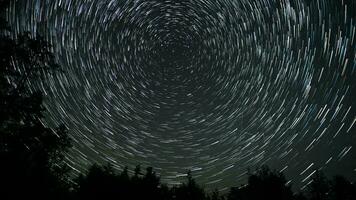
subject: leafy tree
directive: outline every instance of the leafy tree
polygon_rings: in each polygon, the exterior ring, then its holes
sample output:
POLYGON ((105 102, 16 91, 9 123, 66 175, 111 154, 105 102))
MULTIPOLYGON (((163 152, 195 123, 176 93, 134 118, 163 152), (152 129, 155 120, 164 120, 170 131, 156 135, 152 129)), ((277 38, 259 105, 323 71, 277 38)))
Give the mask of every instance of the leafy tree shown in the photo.
MULTIPOLYGON (((42 122, 44 109, 42 105, 43 98, 40 92, 33 92, 28 84, 29 80, 42 78, 45 74, 53 72, 57 70, 58 66, 51 51, 51 47, 43 38, 39 37, 32 38, 30 34, 25 33, 15 38, 9 36, 9 28, 3 17, 0 21, 0 162, 0 193, 3 195, 1 199, 16 199, 20 196, 35 197, 38 199, 57 199, 64 198, 68 190, 68 178, 67 174, 68 168, 64 161, 64 154, 70 145, 70 141, 65 126, 60 126, 54 130, 45 126, 42 122)), ((0 12, 2 17, 5 7, 11 1, 1 1, 0 6, 0 12)))

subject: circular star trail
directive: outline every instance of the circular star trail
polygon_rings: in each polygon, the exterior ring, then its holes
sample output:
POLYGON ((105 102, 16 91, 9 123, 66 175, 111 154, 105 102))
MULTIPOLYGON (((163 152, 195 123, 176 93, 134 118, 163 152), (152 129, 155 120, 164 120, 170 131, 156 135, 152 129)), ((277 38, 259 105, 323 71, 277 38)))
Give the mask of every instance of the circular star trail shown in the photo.
POLYGON ((63 123, 69 128, 74 147, 67 157, 68 162, 75 171, 83 171, 89 164, 110 162, 118 169, 128 165, 131 169, 137 164, 154 167, 162 176, 164 183, 177 184, 188 170, 192 170, 198 181, 208 187, 224 188, 243 183, 247 168, 253 168, 266 164, 285 173, 296 187, 305 187, 310 181, 310 176, 320 167, 330 174, 342 174, 355 179, 356 175, 355 94, 356 44, 356 33, 355 1, 340 0, 306 1, 226 0, 164 0, 132 0, 126 1, 106 0, 31 0, 14 2, 8 11, 8 19, 16 34, 25 31, 43 35, 52 44, 56 57, 64 72, 56 75, 48 75, 44 83, 36 81, 30 82, 32 89, 40 89, 45 95, 46 123, 51 124, 63 123))

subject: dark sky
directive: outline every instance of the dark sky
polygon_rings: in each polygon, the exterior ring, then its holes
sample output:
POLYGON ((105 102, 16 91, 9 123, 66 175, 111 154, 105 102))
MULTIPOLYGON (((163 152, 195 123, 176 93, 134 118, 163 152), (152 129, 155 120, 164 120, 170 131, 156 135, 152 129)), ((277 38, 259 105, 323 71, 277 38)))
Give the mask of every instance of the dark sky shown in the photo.
POLYGON ((33 34, 41 34, 54 46, 53 50, 65 73, 47 77, 46 82, 32 81, 31 86, 44 92, 47 110, 46 123, 51 125, 63 123, 69 127, 75 148, 68 154, 68 162, 75 171, 83 171, 89 164, 110 162, 118 169, 128 165, 132 170, 135 165, 153 166, 162 177, 163 181, 172 184, 181 181, 187 170, 191 170, 199 182, 210 188, 214 187, 223 188, 244 183, 247 168, 253 169, 264 164, 285 173, 295 188, 305 187, 310 181, 310 176, 320 167, 329 175, 341 174, 352 180, 356 180, 356 114, 355 110, 356 72, 356 8, 354 0, 322 0, 318 1, 288 0, 168 0, 164 1, 154 0, 28 0, 15 2, 8 11, 8 19, 15 33, 29 31, 33 34))

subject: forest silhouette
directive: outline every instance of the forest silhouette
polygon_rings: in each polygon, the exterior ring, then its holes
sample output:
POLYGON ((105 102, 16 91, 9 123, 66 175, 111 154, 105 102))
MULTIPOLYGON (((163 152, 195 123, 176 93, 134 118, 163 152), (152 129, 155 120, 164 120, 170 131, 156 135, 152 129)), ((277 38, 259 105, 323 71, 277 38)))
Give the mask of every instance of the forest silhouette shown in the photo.
POLYGON ((227 192, 222 194, 217 190, 208 192, 196 182, 191 173, 187 172, 186 181, 177 186, 168 186, 160 181, 160 177, 156 174, 153 168, 149 167, 143 173, 139 165, 130 174, 128 167, 119 172, 109 164, 105 166, 94 164, 86 171, 73 179, 70 168, 65 162, 65 153, 71 149, 71 142, 68 131, 64 125, 54 128, 48 127, 43 124, 44 116, 43 98, 41 92, 33 91, 29 88, 28 82, 40 80, 48 73, 63 73, 56 62, 50 46, 44 39, 38 36, 34 37, 28 33, 24 33, 15 38, 11 36, 11 30, 4 17, 4 13, 11 0, 0 1, 0 10, 1 14, 0 23, 0 96, 0 199, 112 199, 135 200, 141 199, 172 200, 256 200, 264 199, 287 200, 356 200, 356 185, 343 177, 337 176, 330 180, 325 177, 321 171, 316 171, 312 177, 311 182, 304 191, 293 192, 291 188, 283 174, 263 166, 255 171, 248 174, 248 180, 247 184, 232 188, 227 192))

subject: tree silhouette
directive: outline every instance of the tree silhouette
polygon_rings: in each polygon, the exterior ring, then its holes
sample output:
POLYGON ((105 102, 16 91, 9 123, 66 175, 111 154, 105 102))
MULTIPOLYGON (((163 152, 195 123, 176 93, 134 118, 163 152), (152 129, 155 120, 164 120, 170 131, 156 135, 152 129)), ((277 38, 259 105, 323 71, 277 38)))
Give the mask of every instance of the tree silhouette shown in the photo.
POLYGON ((119 191, 115 188, 119 185, 117 177, 113 170, 111 166, 102 167, 96 164, 91 166, 86 175, 80 175, 77 181, 78 186, 77 191, 77 198, 82 199, 94 199, 109 198, 113 196, 117 196, 119 191))
POLYGON ((325 176, 320 170, 316 170, 312 177, 312 181, 308 186, 307 191, 308 189, 308 198, 311 200, 324 200, 328 199, 328 193, 330 189, 330 184, 326 177, 325 176))
POLYGON ((206 198, 205 192, 204 191, 195 181, 192 176, 190 171, 188 171, 187 176, 187 183, 183 183, 183 184, 176 188, 173 188, 174 196, 176 200, 202 200, 206 198))
POLYGON ((139 175, 140 169, 139 165, 136 167, 134 176, 129 176, 127 167, 119 174, 115 173, 115 170, 110 166, 102 167, 98 165, 93 165, 89 170, 86 175, 80 175, 76 182, 77 182, 76 195, 77 199, 98 199, 109 198, 113 196, 117 197, 120 199, 158 199, 171 199, 169 190, 167 186, 160 184, 160 179, 156 174, 151 167, 148 167, 145 175, 139 175))
POLYGON ((328 180, 321 170, 316 170, 312 177, 312 182, 308 185, 307 192, 307 196, 309 200, 351 200, 356 199, 356 189, 355 185, 350 182, 343 177, 341 176, 335 176, 332 180, 328 180))
POLYGON ((299 192, 298 193, 294 195, 294 200, 307 200, 307 198, 302 194, 304 193, 299 192))
MULTIPOLYGON (((41 92, 32 92, 28 85, 29 80, 41 78, 46 74, 57 70, 58 66, 55 62, 54 57, 50 50, 50 45, 40 37, 33 38, 27 32, 15 38, 8 36, 9 29, 5 20, 1 17, 0 34, 0 158, 1 162, 0 167, 0 192, 2 195, 1 199, 17 199, 21 196, 25 196, 28 198, 35 197, 38 199, 60 199, 65 197, 69 188, 67 174, 68 168, 64 161, 64 153, 70 145, 70 141, 65 126, 59 126, 55 131, 47 127, 42 123, 44 109, 42 105, 43 98, 41 92)), ((2 1, 0 6, 8 5, 9 1, 2 1)), ((2 16, 5 7, 1 7, 0 11, 2 16)))
POLYGON ((335 200, 352 200, 356 199, 356 186, 341 176, 335 176, 332 180, 330 184, 330 192, 329 190, 330 199, 335 200))
POLYGON ((146 169, 146 173, 143 177, 142 182, 142 186, 141 184, 143 194, 153 197, 155 198, 153 199, 158 199, 160 195, 159 187, 160 185, 160 179, 153 170, 153 168, 151 167, 147 167, 146 169))
POLYGON ((208 200, 224 200, 224 197, 220 195, 219 191, 216 189, 214 190, 213 191, 210 196, 207 197, 208 200))
MULTIPOLYGON (((209 194, 205 192, 203 188, 196 183, 189 171, 187 174, 187 181, 178 186, 170 188, 160 182, 160 178, 157 176, 152 167, 148 167, 145 174, 141 174, 140 165, 136 166, 131 177, 126 166, 121 173, 116 174, 114 169, 109 165, 103 167, 95 164, 91 167, 86 175, 80 175, 77 180, 76 199, 103 199, 115 197, 125 200, 141 200, 145 199, 168 200, 225 200, 225 195, 220 195, 218 189, 209 194)), ((249 173, 247 184, 240 187, 232 187, 227 196, 227 200, 255 200, 259 199, 294 200, 310 200, 318 198, 324 200, 351 200, 355 199, 355 185, 340 176, 335 177, 331 182, 319 171, 313 177, 314 183, 310 184, 305 196, 301 193, 293 194, 283 174, 279 172, 270 170, 267 166, 263 166, 254 173, 249 173)))
POLYGON ((248 181, 248 185, 238 188, 232 188, 227 199, 232 200, 252 200, 265 199, 284 200, 293 199, 293 194, 291 190, 290 186, 287 186, 287 182, 283 174, 275 171, 271 171, 267 166, 263 166, 255 173, 249 175, 248 181))

